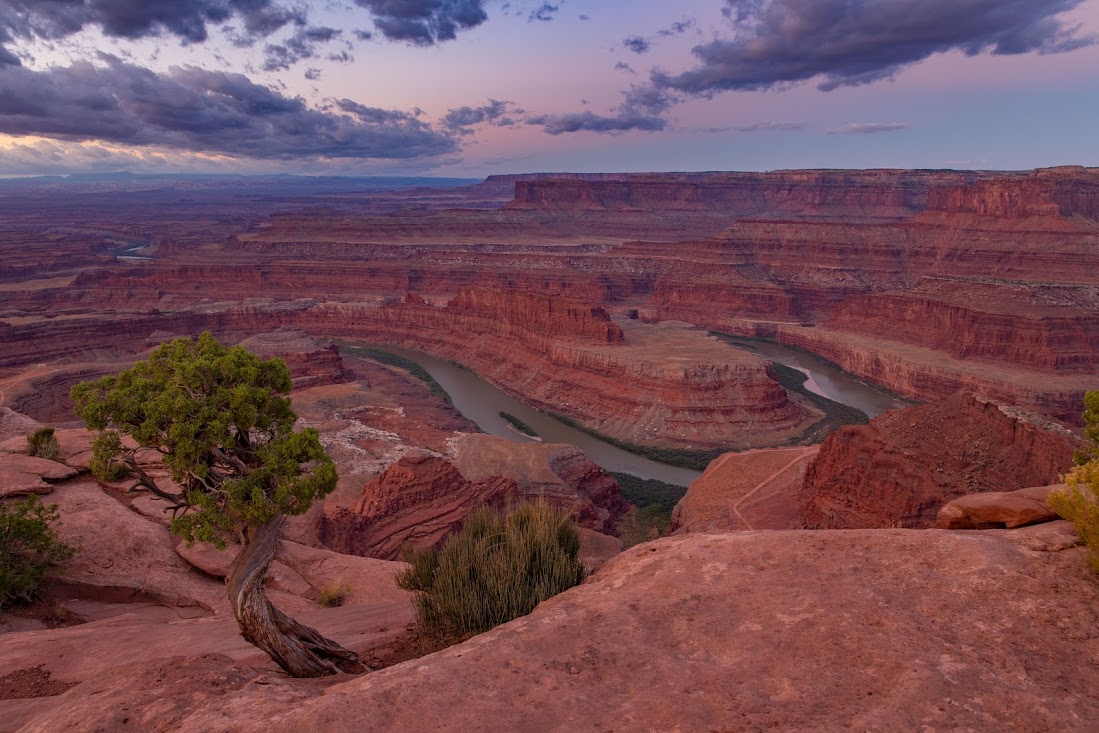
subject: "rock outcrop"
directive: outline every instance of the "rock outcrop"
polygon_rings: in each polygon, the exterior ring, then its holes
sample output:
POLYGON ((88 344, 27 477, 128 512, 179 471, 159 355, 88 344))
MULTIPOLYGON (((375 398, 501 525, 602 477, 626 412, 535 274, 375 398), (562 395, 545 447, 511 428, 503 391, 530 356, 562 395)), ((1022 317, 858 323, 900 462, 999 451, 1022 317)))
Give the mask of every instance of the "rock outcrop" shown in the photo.
POLYGON ((354 508, 337 507, 328 511, 321 525, 321 538, 325 545, 340 552, 382 559, 399 559, 402 545, 434 546, 459 529, 470 512, 482 507, 501 509, 520 500, 543 499, 567 512, 582 528, 609 535, 628 507, 614 478, 572 446, 517 443, 484 435, 467 435, 455 439, 453 462, 441 457, 415 453, 404 456, 364 487, 354 508))
POLYGON ((1048 499, 1051 492, 1064 489, 1064 485, 1034 487, 1008 492, 989 492, 964 496, 947 503, 939 510, 934 526, 941 529, 976 530, 1003 528, 1010 529, 1028 525, 1054 521, 1060 518, 1049 504, 1048 499))
POLYGON ((279 358, 285 362, 291 373, 295 389, 350 381, 351 376, 345 367, 336 345, 331 343, 322 346, 301 330, 285 329, 279 331, 254 335, 240 342, 240 346, 264 359, 279 358))
POLYGON ((614 534, 616 524, 629 508, 614 477, 590 459, 582 450, 570 445, 535 443, 520 443, 504 438, 482 434, 468 434, 453 439, 453 463, 467 480, 480 482, 495 476, 501 476, 515 482, 520 496, 525 499, 544 499, 568 512, 581 527, 605 534, 614 534))
POLYGON ((226 657, 156 660, 109 672, 68 691, 27 725, 27 732, 112 728, 160 726, 184 733, 307 733, 334 729, 511 731, 529 729, 534 718, 543 730, 742 730, 746 731, 941 730, 1091 731, 1099 711, 1099 658, 1093 632, 1099 622, 1099 590, 1078 548, 1039 552, 1013 540, 1026 529, 989 533, 889 530, 841 532, 742 532, 725 535, 688 535, 640 545, 611 559, 590 581, 540 605, 534 613, 447 650, 376 673, 330 683, 296 682, 265 676, 259 685, 246 667, 226 657))
POLYGON ((43 495, 52 492, 56 482, 70 478, 80 472, 77 469, 56 461, 17 453, 0 453, 0 498, 33 495, 43 495))
POLYGON ((801 500, 804 523, 813 528, 931 527, 942 505, 958 497, 979 492, 1002 491, 1053 484, 1072 464, 1072 456, 1079 439, 1071 431, 1041 418, 970 395, 957 395, 946 400, 885 413, 864 426, 847 426, 828 436, 806 474, 801 500))
POLYGON ((423 455, 407 455, 363 488, 362 495, 354 510, 338 509, 322 521, 321 540, 329 547, 344 553, 389 560, 399 560, 402 546, 425 547, 434 546, 459 529, 472 511, 482 507, 501 509, 518 496, 516 483, 503 477, 493 477, 474 483, 466 480, 454 466, 443 458, 423 455))

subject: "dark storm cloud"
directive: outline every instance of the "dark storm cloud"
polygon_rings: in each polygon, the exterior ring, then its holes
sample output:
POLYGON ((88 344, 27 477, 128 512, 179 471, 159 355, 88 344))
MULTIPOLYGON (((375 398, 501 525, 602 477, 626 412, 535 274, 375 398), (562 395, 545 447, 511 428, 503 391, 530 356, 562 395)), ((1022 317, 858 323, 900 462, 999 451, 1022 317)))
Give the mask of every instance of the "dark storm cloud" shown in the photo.
POLYGON ((41 72, 13 65, 0 69, 0 133, 37 136, 66 141, 92 141, 272 160, 303 158, 412 158, 434 156, 457 150, 453 136, 441 133, 407 113, 366 107, 344 99, 332 109, 320 110, 307 106, 303 99, 286 97, 239 74, 184 67, 162 74, 104 56, 105 67, 82 62, 41 72))
POLYGON ((732 39, 718 39, 692 49, 701 65, 682 74, 653 73, 653 82, 659 86, 689 93, 706 95, 725 90, 762 90, 821 77, 820 89, 827 91, 840 87, 866 84, 891 77, 904 67, 941 52, 960 51, 968 55, 982 54, 1061 53, 1094 43, 1095 38, 1079 35, 1079 28, 1069 26, 1054 16, 1078 6, 1083 0, 886 0, 859 3, 852 0, 727 0, 723 11, 736 29, 732 39))
POLYGON ((543 21, 549 21, 553 20, 555 16, 560 9, 560 5, 555 5, 543 1, 542 5, 532 11, 528 17, 528 22, 543 21))
POLYGON ((333 28, 323 27, 304 27, 298 29, 293 35, 281 43, 266 45, 264 51, 264 59, 263 69, 267 71, 274 71, 287 69, 292 65, 302 60, 314 59, 317 55, 319 47, 340 37, 341 31, 333 28))
POLYGON ((629 50, 635 53, 640 54, 647 53, 651 47, 651 43, 641 36, 632 36, 624 39, 622 43, 629 50))
POLYGON ((305 22, 301 10, 284 7, 271 0, 0 0, 0 42, 8 42, 14 38, 51 40, 67 37, 89 26, 98 26, 106 36, 131 39, 169 34, 189 43, 200 43, 207 39, 209 29, 239 18, 247 34, 254 36, 267 36, 291 22, 305 22))
POLYGON ((389 40, 405 41, 417 45, 431 45, 456 38, 457 31, 476 27, 487 21, 487 14, 484 9, 487 0, 354 0, 357 5, 366 9, 374 16, 377 29, 389 40))
POLYGON ((899 131, 909 128, 912 124, 905 122, 894 122, 890 123, 850 123, 837 128, 826 130, 827 134, 870 134, 899 131))
MULTIPOLYGON (((206 42, 211 28, 224 27, 232 42, 239 46, 250 46, 287 26, 308 27, 308 4, 294 0, 0 0, 0 66, 17 65, 20 61, 8 47, 13 40, 59 40, 89 27, 99 28, 107 37, 130 39, 173 35, 185 43, 206 42)), ((476 27, 488 19, 484 7, 488 0, 354 0, 355 4, 365 9, 373 16, 377 29, 388 39, 427 45, 454 39, 458 30, 476 27)), ((278 58, 290 59, 300 52, 287 44, 300 39, 300 29, 288 42, 272 45, 267 62, 275 68, 284 68, 278 58)), ((373 35, 365 30, 354 33, 359 40, 367 40, 373 35)))
POLYGON ((523 110, 515 109, 512 102, 490 99, 489 104, 477 107, 464 106, 448 110, 442 121, 442 125, 447 129, 467 135, 473 133, 472 127, 484 124, 500 127, 514 126, 515 121, 511 114, 522 114, 523 110))

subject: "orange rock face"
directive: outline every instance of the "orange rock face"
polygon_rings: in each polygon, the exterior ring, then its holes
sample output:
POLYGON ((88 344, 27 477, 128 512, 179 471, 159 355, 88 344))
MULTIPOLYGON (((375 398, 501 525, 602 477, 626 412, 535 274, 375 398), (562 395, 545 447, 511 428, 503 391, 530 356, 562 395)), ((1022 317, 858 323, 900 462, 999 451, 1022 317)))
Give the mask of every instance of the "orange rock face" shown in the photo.
POLYGON ((802 513, 807 527, 820 528, 931 527, 941 506, 964 495, 990 491, 998 492, 1052 484, 1070 467, 1077 438, 1064 428, 1011 408, 968 395, 958 395, 939 402, 888 412, 864 426, 846 426, 828 437, 807 472, 802 493, 802 513))

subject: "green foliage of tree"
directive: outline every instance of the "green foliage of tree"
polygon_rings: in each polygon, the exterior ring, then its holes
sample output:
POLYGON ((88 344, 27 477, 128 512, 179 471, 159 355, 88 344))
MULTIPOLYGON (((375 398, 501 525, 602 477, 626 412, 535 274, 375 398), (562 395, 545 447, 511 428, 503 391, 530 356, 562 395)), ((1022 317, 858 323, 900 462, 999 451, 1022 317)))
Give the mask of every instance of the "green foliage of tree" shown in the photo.
POLYGON ((541 602, 580 583, 586 572, 579 556, 581 536, 567 515, 543 502, 521 505, 504 515, 488 510, 475 511, 467 518, 462 530, 449 538, 440 549, 405 549, 405 559, 411 565, 396 579, 399 586, 416 594, 416 609, 421 631, 429 636, 444 637, 479 633, 529 613, 541 602))
POLYGON ((337 474, 333 460, 325 453, 315 428, 295 429, 297 419, 287 395, 292 385, 289 371, 280 359, 262 360, 240 347, 224 347, 208 332, 195 339, 177 339, 164 345, 129 370, 75 386, 71 391, 77 416, 99 433, 94 441, 91 468, 100 479, 116 478, 119 464, 137 477, 133 489, 143 488, 173 503, 172 531, 191 542, 202 541, 224 547, 228 539, 237 538, 244 546, 227 575, 228 596, 243 636, 266 652, 292 676, 316 676, 361 669, 356 655, 282 613, 266 597, 263 580, 277 548, 284 516, 301 514, 336 488, 337 474), (162 488, 144 469, 149 457, 162 461, 179 491, 162 488))
POLYGON ((94 441, 91 467, 96 476, 108 480, 119 462, 137 476, 137 484, 172 502, 179 510, 171 529, 189 542, 202 541, 224 546, 226 538, 262 524, 281 514, 299 515, 336 487, 336 469, 323 449, 315 429, 294 430, 296 416, 287 397, 292 377, 280 359, 262 360, 240 347, 226 348, 207 332, 196 340, 178 339, 159 347, 148 359, 121 373, 77 385, 71 391, 77 416, 99 434, 94 441), (143 470, 138 460, 155 450, 182 491, 176 495, 161 489, 143 470))
POLYGON ((44 427, 36 430, 27 437, 27 444, 26 453, 29 455, 53 460, 57 460, 60 450, 60 445, 55 433, 55 428, 51 427, 44 427))
POLYGON ((52 525, 59 519, 56 505, 45 506, 34 496, 25 500, 14 502, 0 502, 0 610, 15 603, 33 601, 47 571, 55 564, 69 559, 75 550, 56 538, 52 525))
POLYGON ((1051 494, 1049 501, 1054 510, 1063 518, 1073 521, 1080 537, 1087 549, 1089 564, 1099 573, 1099 391, 1092 391, 1085 396, 1085 432, 1091 444, 1076 452, 1077 467, 1065 476, 1066 489, 1051 494))

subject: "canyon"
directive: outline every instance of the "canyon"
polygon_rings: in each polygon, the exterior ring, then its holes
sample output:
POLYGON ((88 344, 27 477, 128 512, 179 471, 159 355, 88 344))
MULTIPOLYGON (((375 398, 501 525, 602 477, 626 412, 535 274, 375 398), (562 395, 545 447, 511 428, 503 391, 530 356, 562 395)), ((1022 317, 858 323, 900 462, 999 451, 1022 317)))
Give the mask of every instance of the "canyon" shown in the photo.
MULTIPOLYGON (((0 243, 13 266, 2 273, 0 317, 1 368, 76 357, 95 348, 131 349, 156 329, 189 334, 204 328, 244 336, 290 324, 322 337, 385 337, 421 347, 453 337, 452 320, 427 317, 427 304, 470 322, 505 304, 515 291, 601 308, 613 318, 635 315, 643 322, 685 321, 699 328, 775 340, 819 354, 848 371, 915 400, 939 399, 965 388, 1075 424, 1081 395, 1089 388, 1099 342, 1097 263, 1099 172, 1081 167, 1017 173, 896 171, 783 171, 764 174, 643 174, 499 179, 473 187, 415 194, 416 209, 398 210, 396 194, 372 203, 368 195, 325 201, 329 208, 262 206, 246 223, 242 209, 206 213, 166 231, 154 226, 159 209, 108 234, 90 225, 71 234, 24 210, 12 219, 14 236, 0 243), (53 255, 29 279, 19 261, 24 242, 50 236, 53 255), (105 255, 123 236, 147 242, 138 261, 105 255), (419 335, 397 334, 399 302, 419 335), (373 335, 363 321, 376 317, 387 322, 373 335), (479 312, 466 300, 482 292, 479 312), (504 293, 491 305, 484 291, 504 293)), ((768 405, 755 415, 763 432, 774 422, 770 445, 781 444, 798 418, 763 376, 756 397, 768 405)), ((673 444, 703 446, 708 442, 672 418, 663 436, 673 444)), ((491 381, 542 404, 532 385, 511 385, 503 374, 491 381)), ((607 419, 625 420, 638 403, 627 398, 607 419)), ((159 215, 178 214, 168 193, 159 215)), ((551 406, 568 415, 564 396, 551 406)))
POLYGON ((342 727, 515 730, 528 723, 531 708, 570 727, 824 730, 880 728, 1089 730, 1097 714, 1096 584, 1072 525, 1058 520, 1047 502, 1081 446, 1083 394, 1099 386, 1099 169, 1065 167, 1024 172, 898 170, 516 175, 404 189, 337 180, 153 181, 0 183, 0 500, 33 493, 60 507, 62 536, 82 549, 50 582, 45 613, 0 618, 0 733, 18 730, 323 730, 342 727), (385 670, 317 681, 289 680, 237 634, 221 581, 237 548, 187 547, 169 535, 165 502, 87 474, 91 437, 72 416, 71 385, 128 367, 164 341, 205 331, 290 367, 298 424, 316 429, 340 476, 334 494, 287 525, 265 584, 273 601, 385 670), (498 508, 540 498, 566 511, 581 530, 588 580, 515 621, 426 657, 418 646, 410 597, 394 584, 403 546, 439 546, 478 507, 498 508), (644 486, 533 430, 486 435, 410 352, 445 361, 552 419, 618 448, 705 471, 688 486, 644 486), (883 393, 885 412, 873 418, 816 392, 814 377, 764 355, 763 341, 813 354, 883 393), (59 427, 59 462, 23 456, 27 433, 46 423, 59 427), (655 508, 669 512, 638 535, 627 530, 655 508), (322 595, 347 585, 344 606, 326 607, 322 595), (41 695, 19 696, 27 679, 41 695))

